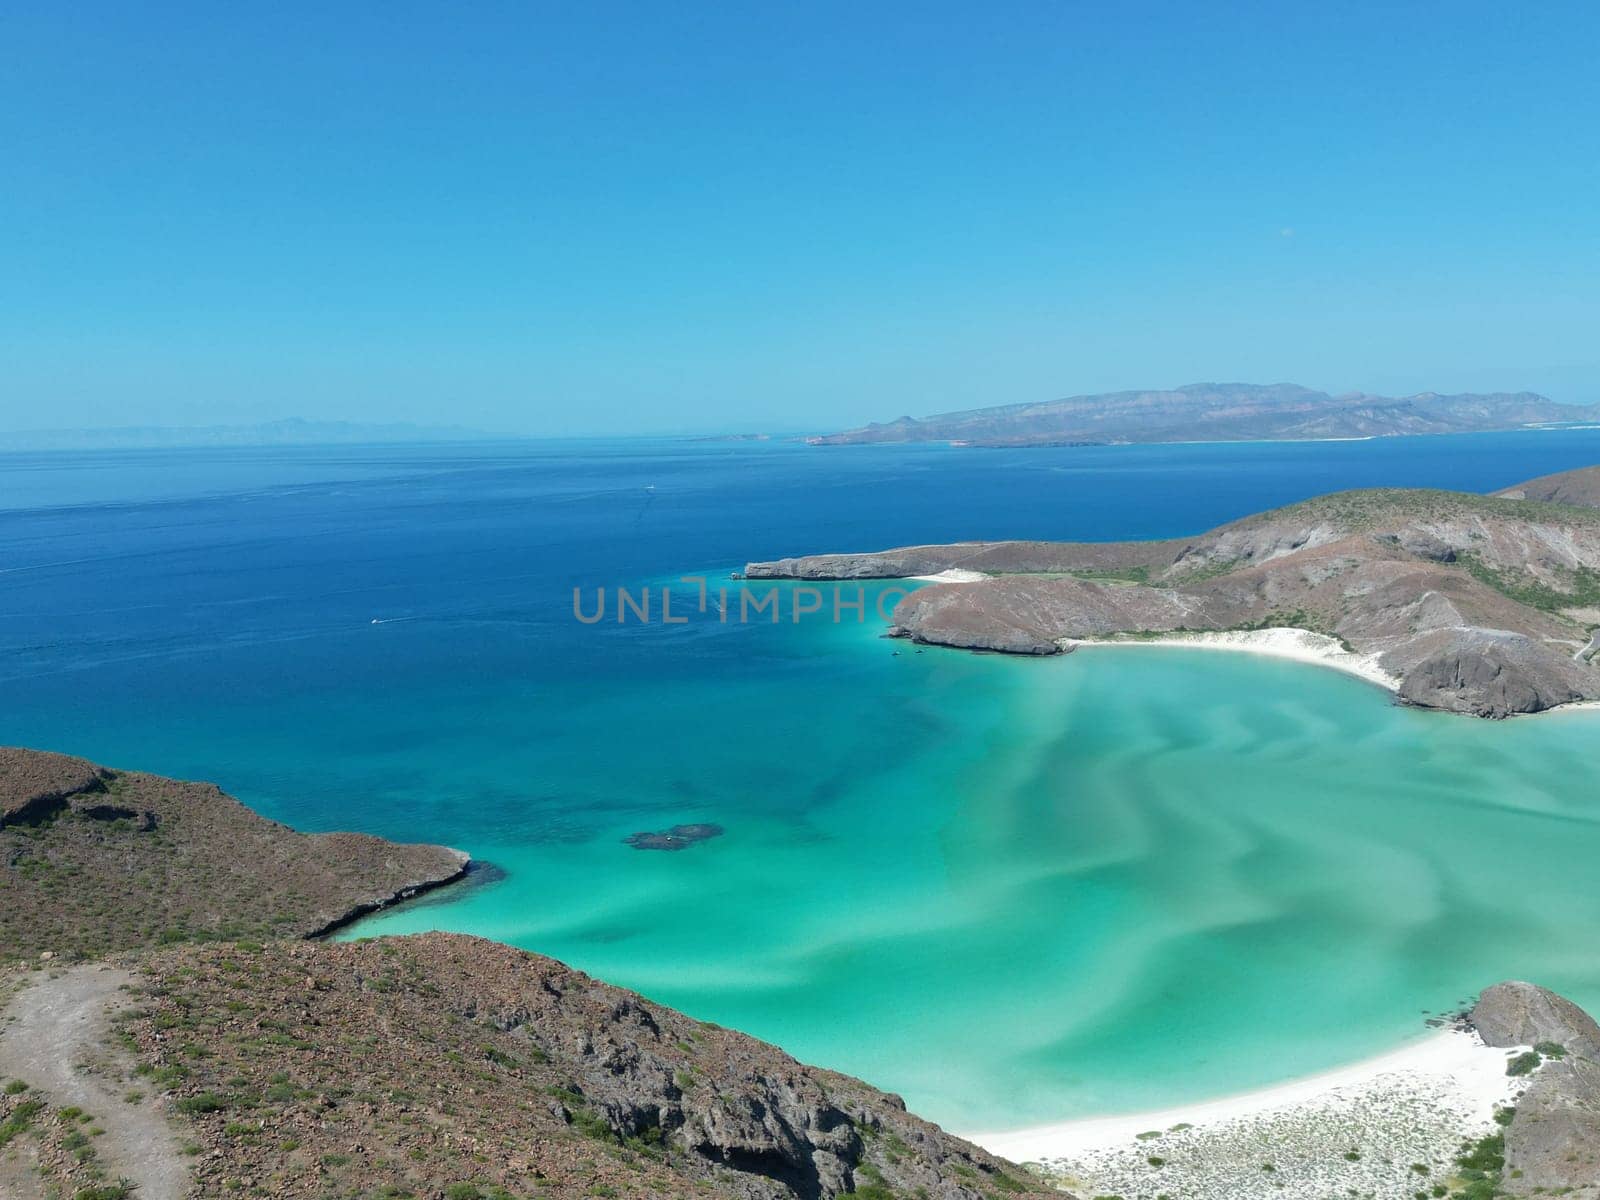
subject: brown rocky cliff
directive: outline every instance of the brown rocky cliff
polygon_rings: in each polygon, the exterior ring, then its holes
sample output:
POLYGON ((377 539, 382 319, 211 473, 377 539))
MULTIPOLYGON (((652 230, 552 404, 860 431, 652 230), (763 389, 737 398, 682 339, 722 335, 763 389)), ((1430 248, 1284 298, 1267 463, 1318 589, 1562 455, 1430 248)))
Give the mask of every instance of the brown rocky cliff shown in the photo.
POLYGON ((1517 1196, 1558 1195, 1593 1197, 1600 1194, 1600 1025, 1574 1004, 1548 990, 1526 982, 1512 981, 1485 990, 1468 1018, 1487 1045, 1507 1048, 1533 1046, 1544 1050, 1544 1061, 1534 1070, 1504 1134, 1505 1176, 1500 1194, 1517 1196))

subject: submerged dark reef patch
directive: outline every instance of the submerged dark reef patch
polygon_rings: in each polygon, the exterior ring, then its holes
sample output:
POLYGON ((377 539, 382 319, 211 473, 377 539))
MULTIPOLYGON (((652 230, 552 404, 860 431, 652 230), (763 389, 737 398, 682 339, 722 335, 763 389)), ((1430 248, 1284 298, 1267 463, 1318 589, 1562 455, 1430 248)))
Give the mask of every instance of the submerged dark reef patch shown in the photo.
POLYGON ((698 843, 721 835, 724 831, 720 825, 709 823, 678 824, 664 831, 657 832, 643 831, 635 833, 624 839, 624 843, 636 849, 672 851, 681 850, 698 843))

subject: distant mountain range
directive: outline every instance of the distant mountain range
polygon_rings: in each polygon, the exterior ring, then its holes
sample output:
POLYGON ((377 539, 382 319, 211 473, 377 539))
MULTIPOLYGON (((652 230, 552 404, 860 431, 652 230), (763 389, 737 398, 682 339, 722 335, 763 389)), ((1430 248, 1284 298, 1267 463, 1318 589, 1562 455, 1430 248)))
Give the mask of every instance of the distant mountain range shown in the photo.
POLYGON ((1171 390, 1125 391, 940 414, 919 419, 909 417, 806 440, 817 445, 944 442, 993 447, 1155 442, 1314 439, 1318 440, 1503 430, 1550 424, 1600 423, 1600 405, 1565 405, 1530 392, 1444 395, 1431 392, 1397 398, 1358 393, 1334 395, 1293 384, 1197 383, 1171 390))
POLYGON ((291 418, 256 424, 195 427, 137 426, 95 429, 0 432, 0 450, 19 451, 70 449, 115 449, 394 443, 483 440, 502 436, 455 426, 426 426, 407 423, 371 424, 291 418))

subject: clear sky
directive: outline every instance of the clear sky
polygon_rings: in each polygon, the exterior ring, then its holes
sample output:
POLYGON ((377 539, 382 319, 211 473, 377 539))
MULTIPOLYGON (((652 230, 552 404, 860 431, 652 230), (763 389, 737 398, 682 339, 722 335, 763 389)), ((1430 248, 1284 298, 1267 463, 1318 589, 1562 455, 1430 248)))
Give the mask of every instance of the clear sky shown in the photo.
POLYGON ((1600 5, 1585 3, 804 3, 782 4, 58 3, 14 0, 0 19, 0 428, 228 423, 281 417, 442 422, 533 433, 812 428, 1090 391, 1227 378, 1385 391, 1535 388, 1563 400, 1600 400, 1600 5))

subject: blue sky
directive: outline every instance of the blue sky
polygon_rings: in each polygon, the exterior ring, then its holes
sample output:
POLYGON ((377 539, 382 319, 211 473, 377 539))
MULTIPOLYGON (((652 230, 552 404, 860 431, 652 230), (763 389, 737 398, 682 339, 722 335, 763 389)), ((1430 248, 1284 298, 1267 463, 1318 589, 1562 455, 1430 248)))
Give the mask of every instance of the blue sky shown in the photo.
POLYGON ((530 433, 826 428, 897 415, 1204 379, 1291 380, 1334 390, 1535 388, 1564 400, 1600 400, 1600 7, 1593 4, 769 4, 99 4, 12 3, 1 17, 0 428, 251 421, 282 416, 451 422, 530 433))

